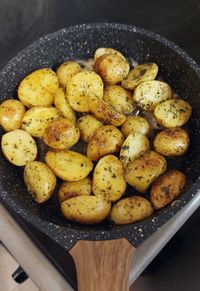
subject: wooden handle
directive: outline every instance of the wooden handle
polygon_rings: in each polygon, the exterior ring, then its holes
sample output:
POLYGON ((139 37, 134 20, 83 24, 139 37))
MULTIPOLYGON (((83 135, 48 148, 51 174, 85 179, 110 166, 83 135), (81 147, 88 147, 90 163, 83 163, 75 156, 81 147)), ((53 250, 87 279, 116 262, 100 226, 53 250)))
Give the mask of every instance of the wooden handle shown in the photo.
POLYGON ((70 255, 71 254, 75 262, 77 272, 78 282, 78 291, 129 291, 129 277, 130 265, 132 257, 134 253, 135 249, 126 239, 116 239, 118 240, 98 241, 78 241, 75 245, 70 251, 70 255))

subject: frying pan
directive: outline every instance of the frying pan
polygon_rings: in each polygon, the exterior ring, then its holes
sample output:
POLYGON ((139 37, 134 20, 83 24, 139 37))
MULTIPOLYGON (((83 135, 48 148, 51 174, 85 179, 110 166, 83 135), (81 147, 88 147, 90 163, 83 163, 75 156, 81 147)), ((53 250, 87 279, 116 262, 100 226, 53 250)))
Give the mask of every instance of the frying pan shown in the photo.
MULTIPOLYGON (((196 193, 200 185, 200 153, 199 149, 200 135, 200 69, 189 56, 174 44, 162 37, 151 32, 131 26, 120 24, 90 24, 71 27, 43 37, 21 52, 7 64, 0 74, 0 99, 3 100, 10 97, 16 97, 16 89, 21 79, 34 70, 44 67, 56 68, 59 64, 66 60, 86 59, 92 56, 97 47, 112 47, 122 52, 125 56, 130 57, 140 63, 145 62, 156 62, 159 67, 159 76, 169 83, 180 97, 189 101, 193 108, 193 115, 188 125, 190 134, 190 149, 186 155, 175 160, 168 159, 169 168, 175 168, 183 171, 187 177, 187 186, 177 203, 158 211, 151 217, 141 222, 122 226, 113 225, 108 222, 94 226, 83 226, 65 220, 60 213, 59 206, 55 195, 44 205, 38 205, 31 198, 24 185, 22 177, 22 169, 9 164, 1 154, 0 159, 0 193, 1 201, 9 206, 26 220, 34 225, 67 250, 73 256, 78 273, 78 282, 79 290, 92 291, 96 290, 104 291, 108 290, 123 291, 128 290, 128 277, 130 262, 136 248, 153 233, 189 202, 196 193)), ((136 193, 133 189, 128 188, 128 194, 136 193)))

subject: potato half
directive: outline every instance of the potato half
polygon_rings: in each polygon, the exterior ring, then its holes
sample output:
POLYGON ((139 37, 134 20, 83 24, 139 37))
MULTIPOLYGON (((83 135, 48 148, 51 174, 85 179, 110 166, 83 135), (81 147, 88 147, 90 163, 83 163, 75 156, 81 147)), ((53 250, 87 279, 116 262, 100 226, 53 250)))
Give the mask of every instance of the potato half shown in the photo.
POLYGON ((67 61, 63 63, 57 68, 57 69, 56 73, 60 84, 63 89, 66 89, 70 81, 73 76, 81 71, 81 68, 79 64, 73 61, 67 61))
POLYGON ((54 97, 54 103, 55 107, 59 110, 64 117, 69 119, 73 121, 74 122, 76 122, 76 114, 72 109, 69 104, 65 95, 62 89, 60 88, 55 92, 54 97))
POLYGON ((83 116, 82 116, 77 120, 77 124, 79 128, 81 136, 81 138, 87 142, 91 141, 90 140, 93 136, 97 129, 104 125, 94 116, 89 114, 83 116))
POLYGON ((123 134, 126 138, 129 134, 134 133, 139 133, 144 135, 148 135, 149 134, 151 129, 150 126, 149 122, 144 118, 140 116, 128 116, 126 120, 123 124, 121 128, 122 135, 123 134))

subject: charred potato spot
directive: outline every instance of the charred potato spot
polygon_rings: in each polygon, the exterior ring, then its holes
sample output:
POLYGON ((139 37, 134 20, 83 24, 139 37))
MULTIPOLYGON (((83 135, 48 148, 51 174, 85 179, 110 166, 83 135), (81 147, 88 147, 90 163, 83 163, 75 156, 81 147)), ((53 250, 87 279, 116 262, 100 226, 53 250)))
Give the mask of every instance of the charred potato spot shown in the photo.
POLYGON ((99 127, 103 126, 102 122, 99 121, 95 116, 91 115, 85 115, 81 117, 80 117, 77 122, 80 131, 81 137, 81 138, 87 142, 89 142, 99 127))
POLYGON ((79 64, 73 61, 67 61, 65 62, 59 66, 56 72, 58 79, 60 84, 63 89, 66 89, 70 81, 73 76, 81 71, 81 68, 79 64))
POLYGON ((128 116, 126 120, 123 124, 121 128, 122 135, 123 134, 126 138, 129 134, 134 133, 139 133, 144 135, 148 135, 149 134, 151 129, 150 126, 149 122, 144 118, 140 116, 128 116))

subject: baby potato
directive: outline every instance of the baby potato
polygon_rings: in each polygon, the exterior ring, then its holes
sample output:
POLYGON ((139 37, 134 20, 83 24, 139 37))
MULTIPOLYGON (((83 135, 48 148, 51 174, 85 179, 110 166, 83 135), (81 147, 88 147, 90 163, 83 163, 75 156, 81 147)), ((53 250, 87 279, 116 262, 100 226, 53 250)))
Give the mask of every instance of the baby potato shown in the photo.
POLYGON ((157 105, 154 111, 154 114, 159 124, 167 128, 181 127, 183 125, 188 122, 192 113, 192 108, 189 103, 181 99, 172 99, 161 103, 157 105))
POLYGON ((84 195, 91 195, 92 190, 90 177, 89 179, 88 177, 83 179, 82 180, 69 182, 63 182, 59 190, 58 195, 59 202, 61 203, 66 200, 77 196, 84 195))
POLYGON ((186 183, 186 179, 185 175, 181 172, 176 170, 172 170, 167 172, 156 180, 152 185, 150 198, 153 205, 155 209, 159 209, 164 207, 168 204, 170 203, 180 195, 186 183))
POLYGON ((106 48, 102 47, 104 48, 99 48, 95 51, 94 58, 95 61, 100 57, 103 55, 108 54, 115 54, 119 56, 125 60, 127 59, 118 51, 112 48, 106 48))
POLYGON ((122 86, 127 89, 132 90, 140 84, 147 81, 151 81, 155 79, 157 75, 158 71, 158 67, 157 64, 153 63, 144 63, 146 64, 141 64, 133 68, 129 73, 127 77, 127 78, 122 81, 122 86))
POLYGON ((93 167, 93 163, 85 156, 79 153, 73 151, 67 150, 49 150, 46 155, 45 160, 48 166, 52 169, 56 176, 66 181, 76 181, 81 180, 88 176, 89 173, 91 172, 93 167))
POLYGON ((108 201, 103 198, 105 197, 99 196, 88 195, 84 195, 76 197, 75 197, 62 202, 61 207, 62 212, 65 217, 70 220, 78 222, 82 224, 97 224, 103 221, 108 215, 110 211, 111 207, 111 203, 108 201))
POLYGON ((7 131, 13 131, 11 130, 19 129, 21 126, 22 119, 25 112, 25 108, 23 104, 19 101, 14 99, 8 99, 1 103, 0 108, 0 124, 6 132, 7 131))
POLYGON ((124 138, 120 130, 115 127, 111 125, 105 125, 96 130, 96 131, 90 140, 87 147, 87 155, 89 159, 93 161, 97 161, 102 157, 109 154, 118 152, 123 144, 124 138))
POLYGON ((103 97, 103 82, 100 76, 95 73, 96 72, 90 71, 83 71, 79 73, 78 73, 72 77, 68 85, 67 92, 66 96, 69 103, 73 110, 80 112, 89 112, 90 108, 89 107, 89 99, 90 95, 95 95, 100 98, 102 99, 103 97))
POLYGON ((18 96, 20 100, 24 105, 28 107, 37 106, 50 106, 53 104, 54 96, 54 92, 59 88, 59 84, 57 76, 55 72, 49 68, 44 68, 35 71, 28 75, 23 79, 19 85, 18 90, 18 96))
POLYGON ((172 97, 172 90, 170 86, 166 83, 156 80, 152 80, 154 81, 147 81, 142 83, 135 88, 133 96, 133 99, 137 105, 139 107, 145 110, 149 111, 153 111, 156 105, 172 97))
POLYGON ((77 123, 80 131, 81 137, 84 141, 89 142, 92 137, 98 128, 99 128, 104 125, 94 116, 89 114, 87 115, 82 116, 78 119, 77 123))
POLYGON ((52 148, 57 149, 65 149, 71 147, 78 142, 78 141, 80 137, 80 133, 79 129, 74 122, 69 119, 64 118, 62 119, 53 121, 46 126, 44 133, 44 138, 43 138, 45 143, 52 148))
POLYGON ((166 171, 167 163, 164 157, 157 153, 153 151, 149 151, 131 162, 126 169, 125 178, 127 183, 129 184, 137 190, 142 193, 146 192, 146 191, 150 185, 155 179, 166 171))
POLYGON ((165 156, 180 156, 184 154, 187 150, 189 146, 189 137, 186 131, 180 128, 170 128, 172 129, 167 129, 158 133, 154 141, 154 147, 157 152, 165 156))
POLYGON ((139 133, 144 135, 148 135, 150 132, 150 125, 148 121, 144 118, 140 116, 128 116, 126 120, 123 124, 121 128, 121 131, 125 138, 126 137, 132 133, 139 133))
POLYGON ((143 135, 139 133, 131 133, 125 140, 121 148, 120 155, 120 159, 123 164, 125 167, 132 161, 137 158, 142 154, 150 149, 150 146, 149 141, 146 136, 143 135))
POLYGON ((36 144, 34 140, 30 135, 30 134, 25 131, 18 129, 6 133, 2 135, 1 145, 3 153, 10 163, 11 163, 17 166, 23 166, 27 163, 31 161, 36 160, 35 159, 37 155, 37 148, 36 144))
POLYGON ((128 91, 126 90, 122 87, 118 85, 112 85, 105 87, 104 93, 103 100, 109 104, 118 112, 124 114, 128 114, 132 112, 135 108, 133 101, 132 94, 128 91))
POLYGON ((122 199, 116 203, 114 205, 111 210, 110 217, 111 220, 116 224, 127 224, 142 220, 148 218, 153 213, 153 209, 150 202, 146 199, 142 197, 138 196, 133 196, 126 198, 122 199))
POLYGON ((31 136, 41 138, 43 137, 46 126, 51 122, 58 119, 62 118, 62 116, 60 112, 54 107, 33 107, 26 111, 22 120, 22 129, 23 129, 28 132, 31 136))
POLYGON ((49 168, 47 165, 39 161, 34 161, 27 163, 27 164, 24 169, 24 180, 27 187, 28 191, 37 203, 42 203, 48 200, 51 196, 55 188, 56 184, 56 178, 54 174, 49 168))
POLYGON ((55 92, 54 97, 54 103, 55 107, 59 110, 64 117, 69 119, 73 121, 74 122, 76 122, 76 115, 75 113, 70 106, 64 93, 62 89, 60 88, 55 92))
POLYGON ((108 155, 100 159, 95 168, 93 176, 92 187, 93 193, 96 195, 100 195, 104 197, 108 200, 113 202, 119 200, 125 191, 126 187, 126 182, 124 178, 124 171, 122 163, 118 160, 118 158, 112 155, 108 155))
POLYGON ((123 58, 117 54, 112 54, 108 53, 110 54, 105 54, 101 56, 96 60, 95 65, 95 70, 102 78, 107 84, 114 85, 120 82, 124 79, 125 79, 129 72, 130 68, 129 63, 123 58))
POLYGON ((73 61, 67 61, 63 63, 58 67, 58 68, 56 72, 58 79, 60 84, 63 89, 66 89, 69 83, 69 82, 73 76, 81 71, 81 68, 79 64, 73 61))

